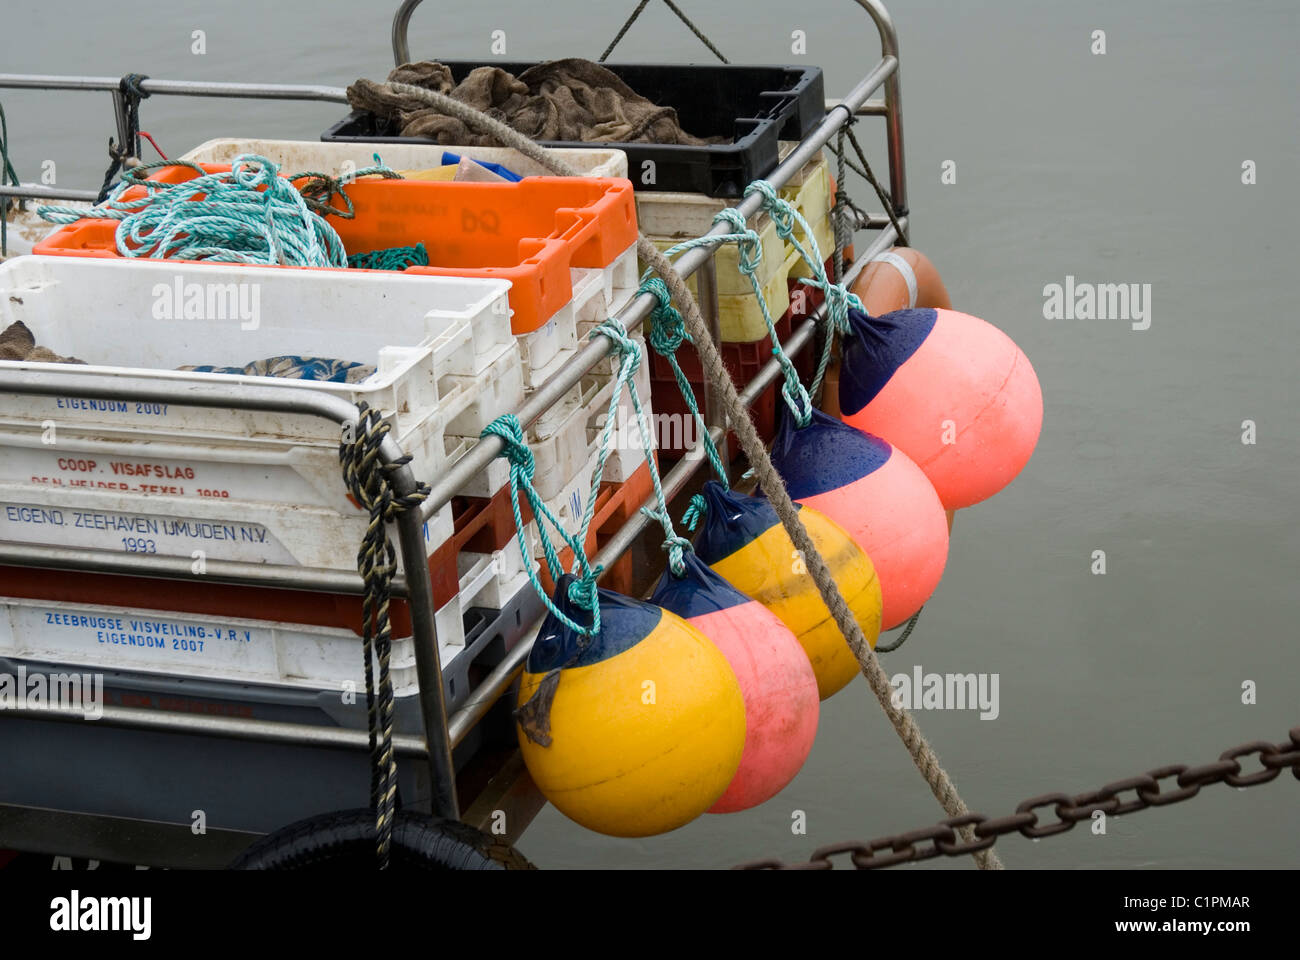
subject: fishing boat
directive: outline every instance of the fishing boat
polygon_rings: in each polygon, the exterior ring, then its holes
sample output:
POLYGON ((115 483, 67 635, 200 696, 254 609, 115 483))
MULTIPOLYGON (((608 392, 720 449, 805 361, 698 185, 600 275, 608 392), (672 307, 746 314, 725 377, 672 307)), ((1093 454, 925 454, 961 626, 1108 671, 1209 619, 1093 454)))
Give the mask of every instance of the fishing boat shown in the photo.
MULTIPOLYGON (((409 252, 430 235, 532 237, 526 262, 504 265, 484 241, 467 260, 429 258, 393 273, 120 257, 100 192, 10 183, 0 329, 21 318, 61 360, 73 351, 87 363, 55 365, 45 356, 0 362, 0 444, 6 446, 0 538, 0 671, 51 696, 14 700, 0 715, 0 850, 166 867, 295 866, 321 858, 370 863, 380 833, 400 865, 525 866, 512 847, 546 801, 545 729, 527 734, 529 694, 582 659, 537 666, 537 650, 563 632, 564 585, 537 533, 542 505, 554 510, 563 562, 599 585, 640 599, 676 556, 657 550, 658 522, 700 489, 712 465, 737 482, 747 465, 736 417, 701 362, 650 350, 641 333, 666 304, 641 282, 636 226, 662 251, 694 238, 674 259, 764 440, 777 434, 783 383, 811 378, 830 318, 851 287, 872 313, 949 306, 937 273, 906 245, 909 224, 897 37, 889 13, 878 0, 856 0, 877 35, 882 54, 843 97, 826 99, 819 71, 795 68, 621 66, 619 78, 697 122, 681 91, 698 82, 757 85, 767 105, 746 114, 721 97, 722 116, 695 128, 723 144, 547 143, 547 155, 574 168, 567 184, 519 148, 422 141, 355 110, 317 143, 215 138, 183 154, 184 178, 317 171, 320 205, 357 202, 354 217, 332 219, 349 253, 409 252), (870 214, 844 204, 845 136, 860 117, 883 133, 887 170, 875 185, 883 208, 870 214), (311 384, 228 367, 238 358, 303 352, 355 357, 375 368, 366 379, 311 384), (416 224, 420 213, 389 213, 380 233, 367 232, 366 202, 397 203, 418 182, 448 180, 468 163, 472 182, 449 182, 453 219, 416 224), (651 416, 677 415, 677 437, 648 450, 606 426, 645 413, 618 395, 636 382, 651 416), (717 240, 747 228, 767 259, 753 263, 717 240), (526 211, 571 216, 548 236, 510 205, 527 190, 526 211), (383 607, 385 620, 362 656, 362 610, 383 607), (532 450, 522 467, 502 416, 532 450), (38 204, 61 211, 57 224, 36 214, 38 204)), ((0 89, 111 93, 116 127, 114 169, 142 196, 161 193, 169 164, 144 161, 138 114, 142 98, 164 96, 356 103, 339 87, 0 73, 0 89)), ((698 797, 677 798, 694 813, 715 804, 740 764, 740 734, 729 734, 698 797)), ((580 810, 552 784, 549 798, 571 816, 628 836, 672 828, 680 811, 653 822, 580 810)), ((878 475, 925 486, 926 528, 947 547, 940 501, 918 472, 895 475, 884 453, 878 475)), ((404 0, 391 25, 395 65, 411 64, 406 29, 419 0, 404 0)), ((887 588, 883 627, 905 632, 916 605, 887 588)), ((696 706, 714 716, 740 703, 729 678, 696 706)), ((857 661, 841 651, 840 681, 816 675, 823 697, 857 673, 857 661)), ((835 510, 820 489, 799 500, 810 525, 813 502, 835 510)), ((455 83, 483 64, 447 63, 455 83)), ((731 590, 713 614, 756 596, 731 590)), ((117 192, 125 218, 133 194, 117 192)))

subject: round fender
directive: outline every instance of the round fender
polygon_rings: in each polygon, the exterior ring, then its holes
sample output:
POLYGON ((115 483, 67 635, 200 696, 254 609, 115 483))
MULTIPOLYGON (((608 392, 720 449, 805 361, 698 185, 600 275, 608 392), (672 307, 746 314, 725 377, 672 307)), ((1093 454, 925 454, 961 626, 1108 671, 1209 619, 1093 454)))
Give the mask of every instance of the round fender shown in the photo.
MULTIPOLYGON (((230 870, 321 870, 369 868, 376 867, 374 814, 367 808, 321 814, 290 824, 256 841, 231 864, 230 870)), ((530 862, 509 845, 463 823, 432 818, 412 812, 400 811, 395 817, 392 839, 390 868, 419 871, 536 869, 530 862)))

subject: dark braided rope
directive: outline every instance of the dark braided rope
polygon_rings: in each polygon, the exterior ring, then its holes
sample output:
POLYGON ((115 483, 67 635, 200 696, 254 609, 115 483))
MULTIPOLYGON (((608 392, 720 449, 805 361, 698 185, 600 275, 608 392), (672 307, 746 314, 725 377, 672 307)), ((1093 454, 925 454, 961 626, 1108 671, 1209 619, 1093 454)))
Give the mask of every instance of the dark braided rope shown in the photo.
POLYGON ((410 455, 384 465, 379 448, 391 425, 363 402, 357 406, 361 417, 351 442, 345 433, 339 452, 344 481, 350 493, 370 516, 357 559, 358 571, 364 583, 362 611, 364 664, 371 771, 371 807, 376 819, 376 853, 380 869, 388 868, 396 804, 397 772, 392 742, 394 703, 390 666, 392 643, 390 616, 391 582, 397 570, 396 551, 386 532, 386 524, 404 511, 417 507, 427 496, 430 488, 422 482, 412 494, 395 496, 388 475, 411 461, 410 455), (373 674, 372 657, 378 660, 378 678, 373 674))

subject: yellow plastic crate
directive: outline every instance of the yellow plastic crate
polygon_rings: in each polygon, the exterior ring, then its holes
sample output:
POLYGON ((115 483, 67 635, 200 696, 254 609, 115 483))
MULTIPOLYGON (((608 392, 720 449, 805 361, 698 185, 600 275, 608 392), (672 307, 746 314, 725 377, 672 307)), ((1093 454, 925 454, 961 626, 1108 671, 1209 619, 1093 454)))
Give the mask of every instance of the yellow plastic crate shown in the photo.
MULTIPOLYGON (((748 292, 732 294, 718 294, 719 325, 722 342, 751 342, 769 334, 759 303, 747 281, 743 278, 748 292)), ((790 307, 788 279, 790 269, 798 258, 796 254, 779 262, 775 270, 765 283, 760 284, 773 321, 779 319, 790 307)), ((699 295, 694 278, 688 278, 688 284, 693 294, 699 295)))
MULTIPOLYGON (((752 289, 748 280, 739 270, 738 249, 734 242, 717 247, 715 254, 715 262, 718 292, 720 296, 741 295, 752 295, 752 289)), ((756 276, 760 284, 766 284, 781 268, 787 258, 788 250, 778 234, 774 223, 764 215, 758 220, 756 229, 759 234, 762 247, 762 257, 756 276)), ((665 251, 683 240, 699 236, 708 231, 707 225, 700 233, 680 236, 666 236, 646 231, 647 235, 659 250, 665 251)), ((692 292, 696 292, 695 277, 690 277, 689 282, 692 292)))
MULTIPOLYGON (((823 265, 832 256, 834 249, 834 232, 830 217, 828 213, 819 221, 810 221, 823 265)), ((792 279, 811 277, 812 273, 808 266, 791 244, 787 248, 787 261, 793 260, 787 275, 792 279)), ((796 236, 812 256, 812 251, 808 246, 800 230, 796 229, 796 236)))

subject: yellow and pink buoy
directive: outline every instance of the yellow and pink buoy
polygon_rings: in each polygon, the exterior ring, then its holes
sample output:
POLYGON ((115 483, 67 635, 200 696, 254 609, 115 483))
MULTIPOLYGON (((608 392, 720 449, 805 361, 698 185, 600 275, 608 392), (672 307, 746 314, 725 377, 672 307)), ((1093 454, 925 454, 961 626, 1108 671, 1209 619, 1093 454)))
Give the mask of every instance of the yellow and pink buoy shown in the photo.
MULTIPOLYGON (((711 480, 700 491, 705 507, 694 547, 696 556, 741 593, 769 609, 792 631, 812 666, 822 701, 845 687, 860 671, 858 661, 840 632, 799 554, 768 500, 731 491, 711 480)), ((871 560, 842 528, 817 510, 800 508, 800 519, 829 569, 869 644, 874 647, 881 628, 881 586, 871 560)))
POLYGON ((812 748, 818 726, 819 704, 817 680, 807 656, 789 628, 771 611, 734 588, 688 550, 682 556, 682 575, 666 570, 650 601, 676 614, 709 638, 727 659, 739 683, 745 707, 745 745, 735 778, 708 812, 725 813, 752 808, 776 795, 797 775, 812 748))
MULTIPOLYGON (((740 686, 724 654, 696 627, 661 607, 599 589, 600 631, 587 638, 552 614, 545 619, 527 660, 521 680, 516 714, 518 739, 528 771, 545 797, 570 819, 590 829, 613 836, 638 837, 668 832, 689 822, 713 806, 735 778, 745 744, 745 706, 740 686)), ((553 604, 576 625, 591 626, 593 614, 570 599, 569 587, 576 579, 568 574, 558 580, 553 604)))
POLYGON ((944 509, 932 485, 916 464, 892 444, 813 409, 810 422, 801 428, 786 410, 773 444, 772 459, 792 499, 825 515, 842 527, 870 558, 879 577, 882 600, 882 629, 889 629, 906 621, 927 601, 941 579, 948 552, 948 526, 944 509))

